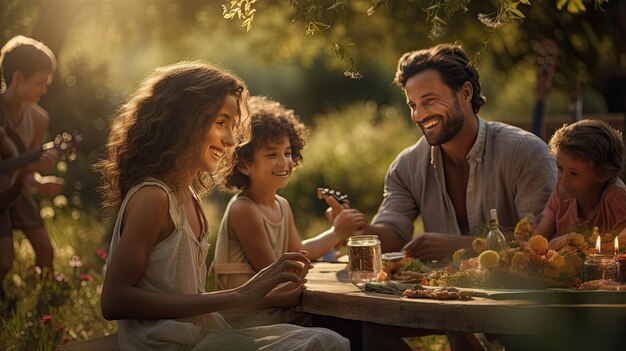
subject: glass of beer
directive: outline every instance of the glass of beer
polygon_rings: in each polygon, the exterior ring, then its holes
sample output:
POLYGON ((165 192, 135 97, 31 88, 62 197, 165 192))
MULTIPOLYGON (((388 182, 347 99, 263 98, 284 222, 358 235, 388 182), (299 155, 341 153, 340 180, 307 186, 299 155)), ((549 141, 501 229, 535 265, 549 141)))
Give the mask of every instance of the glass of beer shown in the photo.
POLYGON ((376 281, 380 273, 382 268, 381 247, 379 239, 376 235, 357 235, 349 238, 347 243, 349 260, 348 269, 351 282, 360 288, 364 287, 365 283, 376 281))

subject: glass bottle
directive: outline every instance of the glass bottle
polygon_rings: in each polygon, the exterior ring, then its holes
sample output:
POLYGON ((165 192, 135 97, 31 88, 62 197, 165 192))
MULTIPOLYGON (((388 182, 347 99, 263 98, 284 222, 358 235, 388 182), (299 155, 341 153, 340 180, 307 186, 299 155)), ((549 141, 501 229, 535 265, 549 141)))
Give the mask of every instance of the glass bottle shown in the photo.
POLYGON ((488 223, 488 227, 489 231, 486 238, 486 246, 488 250, 492 250, 498 252, 503 251, 506 247, 506 240, 504 236, 500 230, 497 221, 494 219, 490 219, 488 223))

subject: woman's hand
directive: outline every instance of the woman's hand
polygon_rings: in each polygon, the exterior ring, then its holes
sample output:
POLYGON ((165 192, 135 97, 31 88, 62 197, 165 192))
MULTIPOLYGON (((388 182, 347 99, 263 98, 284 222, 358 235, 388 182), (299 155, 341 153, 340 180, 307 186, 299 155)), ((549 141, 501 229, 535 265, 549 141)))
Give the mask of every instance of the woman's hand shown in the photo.
POLYGON ((270 291, 265 297, 268 308, 281 307, 290 307, 295 305, 299 303, 301 294, 304 288, 303 284, 300 284, 292 282, 288 282, 283 285, 276 288, 270 291))
POLYGON ((285 253, 278 258, 274 263, 260 271, 247 282, 237 289, 245 301, 252 303, 264 297, 278 285, 287 282, 292 282, 301 288, 306 281, 305 277, 312 265, 306 255, 306 251, 294 252, 285 253))

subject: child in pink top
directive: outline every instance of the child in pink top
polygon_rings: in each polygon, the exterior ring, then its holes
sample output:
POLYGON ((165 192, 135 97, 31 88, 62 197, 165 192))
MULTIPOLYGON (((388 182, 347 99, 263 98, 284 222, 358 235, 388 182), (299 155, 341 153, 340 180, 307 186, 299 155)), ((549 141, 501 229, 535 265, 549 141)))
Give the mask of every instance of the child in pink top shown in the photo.
POLYGON ((548 144, 556 159, 558 174, 558 182, 543 212, 543 217, 535 231, 551 239, 550 247, 557 250, 565 245, 568 232, 590 230, 597 225, 601 233, 610 232, 618 233, 626 227, 626 185, 618 176, 623 164, 624 145, 622 133, 600 120, 583 120, 569 125, 565 125, 556 131, 548 144))

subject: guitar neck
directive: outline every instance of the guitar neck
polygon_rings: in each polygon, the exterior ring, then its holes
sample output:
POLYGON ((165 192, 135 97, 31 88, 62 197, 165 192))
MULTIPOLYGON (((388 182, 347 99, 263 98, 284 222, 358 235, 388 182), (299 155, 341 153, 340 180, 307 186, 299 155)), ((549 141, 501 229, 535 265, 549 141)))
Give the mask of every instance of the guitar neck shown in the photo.
POLYGON ((44 150, 33 150, 22 153, 20 156, 3 161, 0 162, 0 174, 10 173, 28 164, 38 161, 42 154, 44 150))

